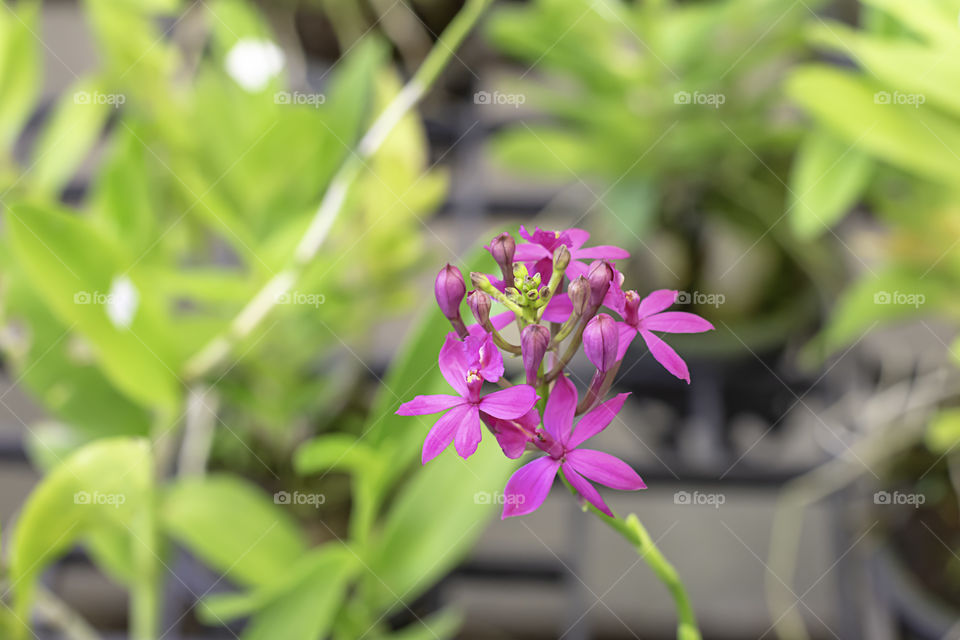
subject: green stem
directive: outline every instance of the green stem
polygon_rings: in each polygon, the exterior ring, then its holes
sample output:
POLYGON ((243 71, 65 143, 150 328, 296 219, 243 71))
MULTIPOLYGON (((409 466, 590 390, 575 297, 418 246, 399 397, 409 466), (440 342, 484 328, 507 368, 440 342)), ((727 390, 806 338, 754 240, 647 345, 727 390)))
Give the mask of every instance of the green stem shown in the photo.
MULTIPOLYGON (((691 602, 684 586, 675 568, 662 554, 645 528, 635 514, 629 514, 625 520, 607 515, 589 503, 584 503, 585 508, 623 537, 636 549, 639 555, 653 571, 658 578, 667 588, 674 600, 678 619, 677 640, 701 640, 701 636, 691 602)), ((572 494, 577 495, 575 491, 561 472, 561 477, 572 494)))
POLYGON ((154 508, 151 501, 143 509, 133 524, 135 535, 133 543, 133 556, 136 576, 132 585, 130 599, 131 640, 153 640, 157 637, 159 626, 160 593, 159 574, 159 562, 157 553, 158 537, 154 508))

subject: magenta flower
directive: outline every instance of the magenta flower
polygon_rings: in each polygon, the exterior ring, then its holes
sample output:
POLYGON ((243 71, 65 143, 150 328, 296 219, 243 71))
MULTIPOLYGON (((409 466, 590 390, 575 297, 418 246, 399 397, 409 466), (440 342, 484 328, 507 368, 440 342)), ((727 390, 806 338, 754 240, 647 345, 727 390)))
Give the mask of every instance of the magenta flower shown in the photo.
POLYGON ((612 518, 611 511, 589 480, 619 490, 643 490, 647 486, 631 467, 616 457, 599 451, 579 448, 585 441, 603 431, 619 412, 628 394, 619 394, 583 416, 574 429, 573 424, 578 398, 574 384, 563 374, 558 380, 548 399, 543 416, 543 430, 539 432, 535 444, 548 454, 525 465, 516 471, 506 483, 502 519, 527 514, 536 510, 547 497, 557 473, 561 470, 569 483, 584 499, 612 518))
POLYGON ((554 251, 560 245, 566 245, 571 255, 570 263, 564 273, 571 281, 580 275, 587 275, 588 266, 582 260, 613 260, 629 258, 629 252, 619 247, 604 245, 587 248, 582 248, 589 238, 589 233, 583 229, 572 228, 562 232, 541 230, 537 227, 532 235, 522 225, 518 233, 530 243, 517 245, 514 257, 515 261, 537 263, 537 269, 543 271, 549 276, 554 251))
POLYGON ((640 334, 654 358, 673 375, 690 383, 690 377, 687 365, 678 354, 652 331, 668 333, 696 333, 715 329, 711 323, 697 315, 686 312, 665 312, 676 301, 677 291, 664 289, 654 291, 641 300, 636 291, 626 291, 616 308, 624 320, 617 323, 620 330, 618 360, 622 359, 635 336, 640 334))
POLYGON ((422 463, 430 461, 454 442, 457 453, 465 459, 475 452, 482 437, 481 412, 500 419, 513 420, 526 414, 537 401, 536 391, 528 385, 519 385, 491 393, 481 397, 480 393, 484 381, 495 382, 502 377, 504 370, 502 357, 488 333, 481 338, 469 336, 462 342, 449 333, 439 355, 439 364, 443 377, 459 395, 421 395, 400 406, 396 413, 400 415, 422 415, 447 411, 437 421, 426 437, 422 452, 422 463))

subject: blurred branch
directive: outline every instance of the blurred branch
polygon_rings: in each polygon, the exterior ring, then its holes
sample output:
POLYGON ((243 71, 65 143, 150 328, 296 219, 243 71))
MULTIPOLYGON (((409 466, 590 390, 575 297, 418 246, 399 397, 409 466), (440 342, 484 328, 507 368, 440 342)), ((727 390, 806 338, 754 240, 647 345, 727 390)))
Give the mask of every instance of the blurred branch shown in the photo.
MULTIPOLYGON (((768 610, 774 622, 773 628, 781 639, 801 640, 809 638, 802 616, 796 609, 796 597, 791 588, 796 568, 796 558, 802 531, 804 509, 862 477, 864 470, 883 464, 898 453, 912 446, 922 438, 930 411, 954 394, 956 379, 941 369, 920 377, 897 384, 862 402, 854 402, 855 421, 873 424, 873 431, 848 448, 845 453, 793 480, 784 487, 778 500, 773 522, 766 580, 766 595, 768 610), (902 421, 913 418, 906 424, 902 421)), ((836 407, 849 398, 843 398, 823 414, 825 421, 836 407)))
POLYGON ((400 10, 396 10, 398 6, 390 0, 369 0, 370 4, 377 12, 379 20, 383 30, 396 47, 407 69, 412 70, 416 68, 417 61, 421 60, 430 47, 430 38, 423 24, 414 13, 414 8, 410 5, 402 4, 400 10))
POLYGON ((183 476, 200 476, 205 474, 207 462, 211 448, 216 420, 216 414, 219 404, 219 397, 210 387, 193 386, 188 393, 184 435, 178 458, 178 475, 183 476), (210 398, 209 403, 204 400, 210 398))
POLYGON ((235 346, 253 332, 274 307, 282 295, 288 293, 325 241, 333 224, 342 210, 349 190, 370 158, 377 152, 393 129, 424 96, 453 56, 455 52, 492 0, 467 0, 465 5, 444 32, 414 76, 401 90, 375 121, 359 143, 356 151, 346 160, 332 180, 313 219, 286 267, 270 279, 233 320, 226 331, 213 339, 185 364, 184 375, 188 381, 200 377, 221 364, 235 346))
POLYGON ((100 635, 76 612, 59 598, 45 588, 41 587, 37 591, 36 609, 39 617, 60 631, 66 640, 101 640, 100 635))

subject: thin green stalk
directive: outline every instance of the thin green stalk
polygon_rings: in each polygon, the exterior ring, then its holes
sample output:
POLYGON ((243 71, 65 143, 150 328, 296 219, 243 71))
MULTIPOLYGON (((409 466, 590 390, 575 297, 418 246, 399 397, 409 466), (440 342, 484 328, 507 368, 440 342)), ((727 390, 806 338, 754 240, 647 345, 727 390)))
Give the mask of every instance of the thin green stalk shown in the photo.
MULTIPOLYGON (((635 514, 629 514, 625 520, 608 516, 591 504, 585 503, 585 508, 623 537, 636 549, 639 555, 653 571, 658 578, 667 588, 674 600, 678 618, 677 633, 677 640, 698 640, 702 639, 691 602, 684 586, 675 568, 662 554, 645 528, 635 514)), ((576 492, 561 472, 561 477, 568 488, 576 496, 576 492)))
POLYGON ((431 87, 492 0, 468 0, 463 8, 445 30, 416 73, 378 117, 358 144, 356 151, 349 156, 332 180, 313 219, 285 268, 270 279, 232 321, 226 331, 216 336, 184 365, 184 377, 189 381, 202 376, 220 364, 238 343, 253 333, 281 298, 293 287, 320 249, 344 206, 348 193, 369 160, 380 148, 388 136, 431 87))
POLYGON ((131 640, 156 640, 159 628, 160 602, 159 561, 157 553, 158 535, 155 513, 152 502, 144 506, 133 526, 134 535, 133 553, 136 570, 130 596, 131 640))

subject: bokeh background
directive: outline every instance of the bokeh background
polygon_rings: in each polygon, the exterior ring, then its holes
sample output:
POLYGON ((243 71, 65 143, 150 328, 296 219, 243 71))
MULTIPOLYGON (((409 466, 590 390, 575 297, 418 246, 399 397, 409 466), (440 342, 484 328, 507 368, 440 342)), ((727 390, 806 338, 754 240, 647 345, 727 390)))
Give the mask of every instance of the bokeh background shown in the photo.
MULTIPOLYGON (((607 493, 614 511, 638 514, 688 586, 705 638, 960 639, 960 421, 956 331, 960 274, 960 3, 955 0, 535 0, 492 3, 419 104, 370 157, 356 155, 362 134, 423 61, 463 4, 452 0, 86 0, 4 1, 0 16, 0 521, 3 535, 3 638, 28 617, 35 638, 140 638, 127 613, 154 580, 162 638, 643 638, 673 638, 675 617, 671 597, 632 549, 584 514, 559 486, 538 513, 501 522, 497 500, 509 466, 451 458, 420 471, 419 446, 430 422, 391 415, 429 375, 445 325, 434 309, 431 281, 442 264, 494 271, 477 250, 500 230, 585 228, 595 244, 623 245, 633 256, 619 266, 638 290, 677 289, 679 307, 710 319, 717 331, 670 340, 692 368, 692 385, 673 379, 636 344, 615 385, 633 395, 600 447, 630 461, 650 488, 634 494, 607 493), (298 263, 298 245, 341 165, 357 169, 342 210, 316 253, 298 263), (247 332, 235 317, 266 283, 292 269, 294 283, 247 332), (75 497, 89 486, 124 500, 93 511, 75 497), (110 444, 91 461, 70 456, 91 443, 110 444), (140 530, 142 504, 160 524, 140 530), (19 608, 36 581, 35 607, 19 608), (150 438, 149 456, 131 443, 150 438), (334 546, 349 542, 355 562, 334 546)), ((589 362, 573 368, 589 380, 589 362)))

